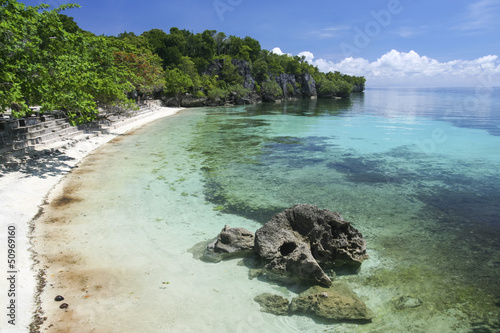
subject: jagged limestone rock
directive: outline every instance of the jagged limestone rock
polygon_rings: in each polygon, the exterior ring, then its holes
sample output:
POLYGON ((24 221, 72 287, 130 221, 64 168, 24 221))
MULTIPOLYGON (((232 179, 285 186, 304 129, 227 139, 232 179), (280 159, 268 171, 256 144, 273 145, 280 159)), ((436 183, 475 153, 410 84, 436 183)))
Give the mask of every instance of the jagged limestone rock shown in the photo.
POLYGON ((301 83, 302 93, 304 97, 317 97, 317 94, 316 83, 314 79, 310 74, 306 73, 300 75, 300 79, 301 83))
POLYGON ((266 312, 278 315, 287 315, 289 307, 289 300, 281 296, 268 293, 264 293, 255 297, 253 300, 260 304, 262 312, 266 312))
POLYGON ((360 320, 367 321, 372 319, 376 316, 357 295, 343 282, 334 282, 330 288, 324 288, 317 286, 312 287, 292 300, 289 307, 290 313, 301 313, 314 314, 320 317, 337 320, 360 320))
POLYGON ((193 254, 195 258, 211 262, 219 262, 227 258, 240 257, 253 254, 254 244, 254 233, 251 232, 244 228, 232 228, 226 225, 214 240, 199 243, 189 250, 193 254))
POLYGON ((352 227, 348 221, 344 221, 339 213, 319 208, 313 205, 299 204, 273 216, 269 221, 255 233, 255 251, 265 262, 264 268, 271 278, 295 278, 312 281, 317 284, 327 286, 331 285, 331 278, 324 272, 323 267, 332 267, 344 265, 352 265, 358 267, 367 258, 366 249, 366 242, 359 231, 352 227))

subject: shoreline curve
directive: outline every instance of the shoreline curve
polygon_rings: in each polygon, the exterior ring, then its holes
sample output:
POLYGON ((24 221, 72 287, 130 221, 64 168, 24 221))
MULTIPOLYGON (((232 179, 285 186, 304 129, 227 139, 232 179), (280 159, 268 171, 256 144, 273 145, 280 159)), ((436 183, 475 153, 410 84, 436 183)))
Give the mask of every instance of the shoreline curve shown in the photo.
MULTIPOLYGON (((5 292, 0 298, 1 304, 8 304, 13 299, 16 307, 13 325, 6 320, 0 321, 0 332, 36 332, 37 321, 41 320, 37 299, 43 290, 43 271, 34 271, 37 263, 36 253, 32 250, 35 241, 32 236, 36 220, 43 212, 43 205, 51 192, 87 155, 119 136, 162 118, 174 115, 184 108, 161 107, 147 115, 133 117, 125 124, 119 125, 108 133, 90 137, 69 147, 57 149, 57 154, 40 152, 35 159, 21 162, 14 168, 0 168, 0 213, 1 218, 0 243, 6 244, 8 227, 15 226, 16 264, 15 269, 16 284, 14 297, 9 297, 5 292)), ((9 290, 7 279, 0 279, 0 290, 9 290)), ((7 248, 2 246, 2 252, 7 253, 7 248)))

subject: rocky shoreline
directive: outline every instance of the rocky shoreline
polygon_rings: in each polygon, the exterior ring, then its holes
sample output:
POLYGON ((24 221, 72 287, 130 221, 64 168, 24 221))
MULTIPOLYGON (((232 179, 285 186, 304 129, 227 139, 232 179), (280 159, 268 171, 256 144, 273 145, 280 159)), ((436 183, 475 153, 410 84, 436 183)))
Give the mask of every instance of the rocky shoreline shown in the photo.
MULTIPOLYGON (((282 73, 278 75, 269 75, 269 82, 277 83, 278 91, 275 95, 268 93, 262 91, 256 80, 252 75, 252 70, 250 64, 246 61, 238 59, 232 59, 231 64, 236 67, 238 73, 243 79, 242 87, 248 91, 245 93, 231 91, 227 97, 210 98, 205 96, 198 96, 188 93, 174 97, 161 94, 155 97, 161 99, 164 105, 172 107, 192 107, 242 105, 255 104, 264 102, 279 103, 288 100, 327 98, 332 99, 348 98, 349 94, 345 94, 339 93, 339 95, 325 94, 318 89, 317 83, 311 74, 307 73, 297 74, 290 74, 282 73)), ((205 72, 206 75, 215 76, 219 78, 224 78, 224 59, 219 59, 210 64, 205 72)), ((351 92, 363 92, 365 88, 364 84, 353 85, 351 92)))
POLYGON ((296 313, 310 314, 332 320, 352 320, 369 321, 376 316, 357 295, 352 291, 348 285, 340 281, 335 281, 335 271, 347 268, 349 272, 355 274, 359 269, 363 261, 368 258, 366 251, 366 241, 358 230, 352 227, 350 222, 344 220, 340 214, 308 204, 297 204, 274 216, 263 226, 254 233, 243 228, 232 228, 226 225, 215 239, 196 245, 191 251, 196 258, 213 263, 236 257, 247 258, 250 278, 261 277, 272 283, 278 283, 294 289, 298 286, 308 289, 290 301, 282 296, 266 293, 255 296, 254 300, 261 305, 261 311, 281 315, 296 313))

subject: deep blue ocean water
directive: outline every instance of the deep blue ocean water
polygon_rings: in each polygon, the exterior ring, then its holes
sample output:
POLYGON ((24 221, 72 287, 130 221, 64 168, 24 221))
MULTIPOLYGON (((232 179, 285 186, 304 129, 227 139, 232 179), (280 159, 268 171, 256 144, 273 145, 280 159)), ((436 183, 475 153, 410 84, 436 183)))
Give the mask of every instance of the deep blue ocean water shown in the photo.
POLYGON ((97 159, 102 167, 93 167, 94 187, 86 189, 89 198, 81 209, 100 207, 94 215, 106 217, 98 228, 114 228, 130 221, 124 228, 145 236, 139 253, 150 261, 151 277, 170 270, 171 294, 153 304, 168 309, 181 303, 183 311, 157 321, 158 331, 167 328, 179 331, 221 329, 234 332, 278 332, 284 330, 295 332, 464 332, 499 329, 500 293, 500 90, 481 88, 371 89, 342 100, 307 100, 245 106, 187 109, 172 117, 147 126, 115 143, 108 145, 97 159), (367 238, 370 259, 364 262, 358 274, 339 274, 378 315, 370 324, 324 322, 298 316, 280 317, 261 313, 252 298, 261 292, 270 291, 290 298, 295 291, 261 281, 247 279, 247 267, 238 266, 234 260, 220 264, 205 264, 191 257, 187 250, 198 242, 212 238, 227 224, 255 230, 272 216, 296 203, 308 203, 339 212, 367 238), (397 308, 398 301, 405 296, 421 300, 421 306, 414 308, 397 308), (121 198, 106 206, 99 205, 98 201, 111 196, 121 198), (99 180, 108 184, 96 195, 95 182, 99 180), (221 310, 232 311, 234 324, 221 310), (153 251, 163 256, 153 260, 153 251), (226 309, 229 298, 234 304, 226 309), (220 292, 228 287, 232 293, 220 292))

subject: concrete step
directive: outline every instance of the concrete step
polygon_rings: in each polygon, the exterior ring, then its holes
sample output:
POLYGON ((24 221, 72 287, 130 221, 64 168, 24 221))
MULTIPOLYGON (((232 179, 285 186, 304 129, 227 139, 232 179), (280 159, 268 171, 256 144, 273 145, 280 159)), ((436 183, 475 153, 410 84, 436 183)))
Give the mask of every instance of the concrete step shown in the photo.
POLYGON ((60 120, 55 120, 47 122, 43 122, 28 126, 16 127, 12 128, 12 132, 17 136, 23 136, 27 138, 32 138, 47 132, 53 129, 64 128, 71 126, 67 121, 63 119, 58 119, 60 120))
POLYGON ((49 132, 41 135, 37 137, 28 139, 27 142, 28 140, 29 145, 33 146, 39 144, 55 139, 59 140, 72 134, 79 131, 76 127, 66 127, 68 128, 61 129, 53 132, 49 132))
POLYGON ((56 148, 60 148, 66 145, 71 142, 76 142, 85 140, 93 136, 93 134, 86 133, 82 131, 76 130, 78 131, 73 132, 62 137, 58 137, 47 140, 42 143, 36 145, 35 148, 36 150, 40 150, 56 148))
POLYGON ((45 127, 36 131, 33 131, 29 132, 27 138, 30 139, 36 138, 42 136, 46 134, 59 132, 68 128, 70 128, 70 124, 66 123, 64 123, 59 125, 53 124, 50 126, 45 127))
POLYGON ((57 114, 52 115, 48 114, 37 117, 31 117, 24 119, 20 119, 16 122, 12 122, 9 129, 4 136, 0 136, 0 157, 10 154, 18 154, 24 151, 39 150, 56 147, 62 147, 68 144, 87 139, 93 136, 111 133, 115 129, 133 122, 144 117, 148 116, 156 110, 161 107, 159 100, 157 105, 152 101, 148 101, 152 103, 149 107, 142 107, 138 110, 130 111, 116 115, 110 115, 105 119, 101 119, 85 125, 79 128, 70 126, 68 120, 57 114))
POLYGON ((40 130, 44 128, 48 128, 58 126, 65 124, 69 124, 68 120, 66 119, 55 119, 53 120, 45 121, 41 121, 34 123, 29 124, 29 126, 27 122, 26 126, 22 126, 17 128, 18 130, 25 129, 29 132, 34 132, 40 130))

